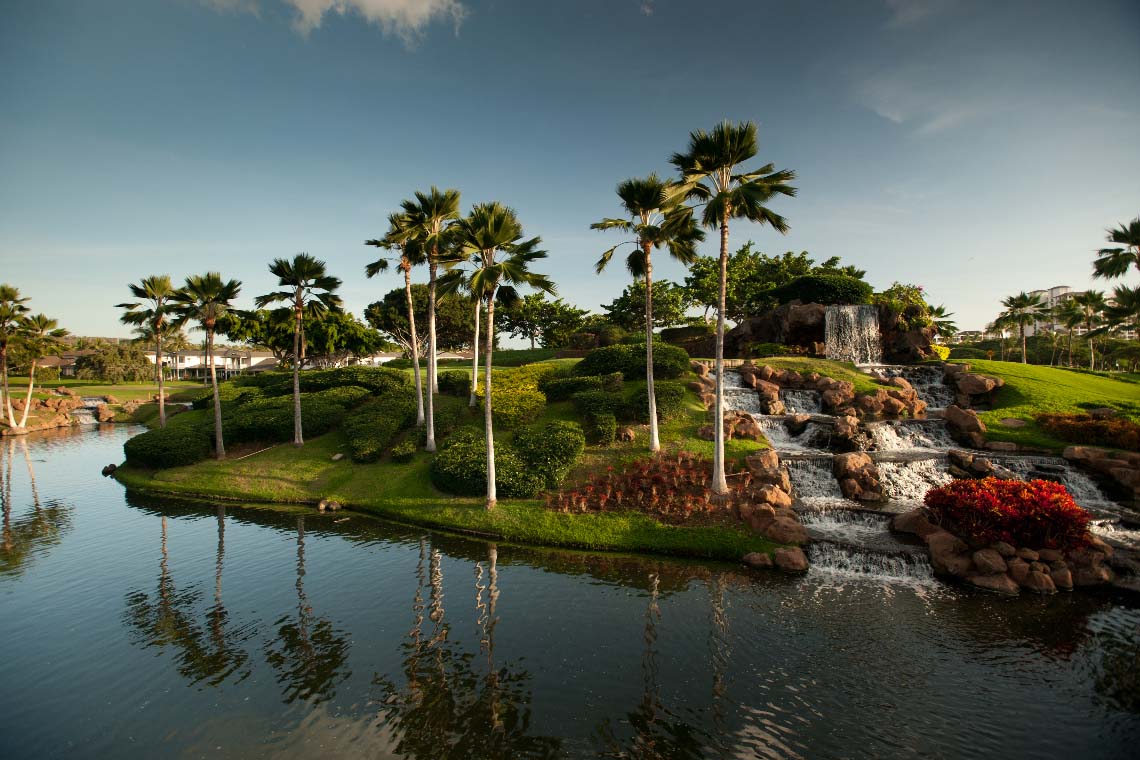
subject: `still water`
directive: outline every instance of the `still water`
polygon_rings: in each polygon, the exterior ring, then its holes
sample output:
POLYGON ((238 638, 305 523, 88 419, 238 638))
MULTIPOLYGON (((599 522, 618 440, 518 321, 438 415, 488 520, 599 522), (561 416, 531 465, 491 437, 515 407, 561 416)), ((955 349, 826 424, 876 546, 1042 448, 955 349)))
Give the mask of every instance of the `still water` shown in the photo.
POLYGON ((799 579, 723 565, 540 550, 443 536, 353 515, 204 504, 137 496, 98 474, 103 464, 121 460, 121 445, 135 430, 120 425, 2 440, 3 539, 0 556, 0 758, 84 757, 707 758, 740 757, 1131 757, 1140 738, 1140 610, 1108 594, 1009 599, 946 587, 933 580, 862 577, 814 570, 799 579))

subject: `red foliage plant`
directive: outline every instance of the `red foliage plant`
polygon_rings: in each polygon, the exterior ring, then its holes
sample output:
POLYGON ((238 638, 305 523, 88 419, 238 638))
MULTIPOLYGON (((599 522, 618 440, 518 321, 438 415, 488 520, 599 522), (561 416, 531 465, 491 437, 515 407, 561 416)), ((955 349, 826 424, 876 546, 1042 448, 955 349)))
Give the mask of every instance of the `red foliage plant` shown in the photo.
POLYGON ((1034 548, 1073 549, 1083 546, 1088 542, 1089 513, 1077 505, 1063 484, 1045 480, 1004 480, 991 477, 981 480, 957 480, 927 492, 924 501, 939 523, 952 525, 952 531, 972 542, 983 545, 1001 541, 1017 546, 1034 548))

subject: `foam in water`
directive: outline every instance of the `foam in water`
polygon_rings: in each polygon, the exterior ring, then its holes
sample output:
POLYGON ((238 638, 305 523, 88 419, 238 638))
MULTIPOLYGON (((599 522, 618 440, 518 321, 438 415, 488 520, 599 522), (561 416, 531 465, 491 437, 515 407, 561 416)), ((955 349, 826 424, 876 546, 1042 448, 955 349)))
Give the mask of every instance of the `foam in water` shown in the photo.
POLYGON ((1074 468, 1065 459, 1054 457, 1040 457, 1018 456, 1016 457, 991 457, 992 462, 1005 467, 1022 479, 1034 479, 1039 478, 1055 480, 1064 484, 1077 503, 1084 507, 1117 506, 1103 492, 1097 484, 1086 474, 1074 468))
POLYGON ((877 462, 882 486, 885 494, 890 501, 908 504, 918 504, 922 502, 926 492, 932 488, 947 484, 953 479, 948 470, 948 461, 942 457, 899 462, 883 461, 877 462))
POLYGON ((814 537, 836 540, 846 543, 865 541, 883 536, 888 529, 889 518, 882 515, 857 511, 845 508, 806 509, 798 514, 800 521, 814 537))
POLYGON ((763 415, 755 418, 772 447, 779 452, 824 452, 829 444, 830 434, 830 427, 819 423, 809 422, 802 433, 798 436, 792 435, 785 424, 783 417, 763 415))
POLYGON ((878 451, 895 451, 916 450, 944 452, 957 445, 950 436, 944 420, 929 420, 931 421, 902 423, 885 422, 867 425, 866 429, 878 451))
POLYGON ((943 409, 955 402, 955 393, 945 382, 944 372, 941 366, 921 365, 885 365, 873 368, 870 374, 882 380, 887 380, 894 377, 900 377, 908 381, 920 399, 924 401, 929 409, 943 409))
POLYGON ((881 340, 879 328, 877 307, 869 305, 833 305, 826 308, 825 319, 825 332, 826 354, 829 359, 852 362, 856 364, 877 364, 881 362, 881 340))
POLYGON ((855 547, 826 542, 816 542, 809 546, 808 553, 812 570, 832 574, 880 581, 891 584, 928 584, 934 581, 933 570, 927 558, 920 553, 908 554, 891 554, 868 551, 855 547))
POLYGON ((755 390, 744 385, 741 375, 737 372, 731 371, 726 371, 723 381, 724 403, 726 411, 741 411, 756 415, 761 414, 761 407, 759 395, 755 390))
POLYGON ((788 468, 793 491, 792 496, 803 502, 821 501, 842 503, 846 501, 833 474, 831 457, 825 458, 791 459, 784 461, 788 468))
POLYGON ((813 390, 789 390, 780 391, 780 396, 788 413, 793 414, 819 414, 822 410, 821 393, 813 390))

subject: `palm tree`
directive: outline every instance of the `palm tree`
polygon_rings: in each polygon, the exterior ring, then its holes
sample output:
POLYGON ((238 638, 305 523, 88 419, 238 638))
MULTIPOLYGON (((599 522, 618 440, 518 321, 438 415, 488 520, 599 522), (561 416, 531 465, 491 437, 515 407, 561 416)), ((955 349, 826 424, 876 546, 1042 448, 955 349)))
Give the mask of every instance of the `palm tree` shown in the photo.
POLYGON ((438 393, 436 322, 436 296, 439 267, 447 262, 451 246, 449 228, 459 217, 460 194, 458 190, 450 189, 441 191, 433 185, 428 193, 415 192, 415 200, 402 201, 402 207, 429 267, 428 300, 428 369, 426 429, 425 450, 431 452, 436 450, 434 430, 434 394, 438 393))
POLYGON ((174 296, 175 311, 181 323, 193 319, 206 334, 206 354, 213 393, 216 459, 225 459, 221 411, 216 371, 213 355, 213 342, 218 321, 228 313, 241 288, 241 283, 236 280, 223 281, 218 272, 209 272, 204 275, 194 275, 187 277, 184 285, 174 296))
POLYGON ((164 428, 166 423, 162 344, 167 328, 172 325, 173 309, 173 301, 176 291, 171 282, 169 275, 153 275, 144 278, 137 284, 132 284, 128 286, 133 296, 141 301, 116 304, 116 308, 126 309, 119 319, 122 323, 146 328, 156 347, 156 374, 158 386, 159 420, 160 428, 164 428))
POLYGON ((0 411, 0 415, 5 415, 6 424, 10 427, 14 427, 14 414, 12 408, 8 379, 8 350, 10 342, 18 334, 23 320, 29 309, 24 304, 30 299, 21 296, 18 288, 5 283, 0 283, 0 403, 3 407, 0 411))
MULTIPOLYGON (((437 284, 439 294, 461 292, 473 299, 473 318, 474 326, 472 344, 472 373, 469 394, 469 407, 474 408, 477 400, 479 347, 481 320, 481 300, 473 289, 472 277, 477 270, 465 271, 457 266, 464 260, 462 252, 453 251, 452 260, 448 262, 449 271, 440 278, 437 284)), ((498 298, 500 305, 511 302, 515 299, 505 297, 508 292, 514 297, 513 287, 505 286, 500 288, 498 298)))
POLYGON ((937 305, 929 308, 929 315, 931 319, 933 328, 938 335, 944 337, 948 337, 952 336, 958 332, 958 328, 955 322, 951 319, 955 313, 948 312, 945 305, 937 305))
POLYGON ((471 278, 471 289, 486 306, 486 331, 484 361, 485 426, 487 457, 487 488, 486 509, 493 509, 496 501, 494 446, 492 423, 492 353, 495 339, 494 308, 496 295, 504 284, 533 287, 549 293, 555 293, 555 287, 547 276, 530 271, 530 265, 547 256, 546 252, 538 249, 540 238, 523 239, 523 229, 513 209, 493 202, 475 205, 469 215, 458 222, 455 240, 464 253, 474 258, 477 268, 471 278), (505 254, 503 258, 496 258, 499 253, 505 254))
POLYGON ((1069 367, 1073 367, 1072 354, 1072 339, 1075 328, 1081 325, 1083 321, 1083 314, 1080 307, 1070 297, 1056 305, 1053 310, 1053 319, 1067 329, 1067 351, 1068 357, 1067 362, 1069 367))
POLYGON ((1114 290, 1111 304, 1105 310, 1105 315, 1112 324, 1123 327, 1127 329, 1140 330, 1140 286, 1133 288, 1125 286, 1117 286, 1114 290))
POLYGON ((1021 344, 1021 359, 1023 364, 1027 363, 1025 326, 1037 323, 1048 316, 1049 310, 1046 304, 1039 297, 1022 292, 1016 295, 1003 299, 1001 303, 1005 308, 994 323, 998 328, 1017 327, 1021 344))
POLYGON ((305 253, 298 253, 292 260, 277 258, 269 266, 269 271, 279 279, 278 285, 289 289, 266 294, 255 298, 256 307, 263 308, 276 302, 285 302, 292 308, 294 320, 293 364, 294 430, 294 446, 303 446, 302 421, 299 376, 300 366, 304 359, 305 348, 303 319, 307 310, 315 317, 330 309, 335 310, 341 307, 341 299, 333 293, 341 284, 341 280, 326 273, 326 263, 305 253))
POLYGON ((31 359, 26 397, 19 428, 26 427, 29 410, 31 406, 36 367, 38 360, 59 350, 65 337, 69 334, 67 330, 58 327, 58 321, 41 314, 37 314, 25 318, 22 322, 18 336, 20 344, 31 359))
MULTIPOLYGON (((411 270, 413 266, 423 262, 422 249, 411 227, 411 221, 406 214, 392 214, 388 216, 389 228, 383 238, 366 240, 365 245, 400 251, 398 266, 404 275, 410 333, 417 406, 417 425, 423 425, 425 421, 418 338, 416 331, 411 278, 411 270)), ((386 270, 390 264, 385 257, 366 265, 366 275, 370 278, 386 270)))
POLYGON ((1095 354, 1093 329, 1103 321, 1103 313, 1106 307, 1105 295, 1103 291, 1091 290, 1075 294, 1069 299, 1079 311, 1081 318, 1081 323, 1085 329, 1090 352, 1090 370, 1095 369, 1095 354))
POLYGON ((1140 216, 1126 225, 1122 223, 1119 227, 1107 230, 1107 242, 1124 245, 1121 247, 1099 249, 1094 265, 1094 278, 1114 278, 1123 277, 1133 266, 1140 270, 1140 216))
POLYGON ((691 133, 687 153, 675 153, 670 160, 681 171, 684 196, 704 204, 701 222, 706 228, 720 230, 719 282, 716 345, 716 381, 714 429, 713 493, 727 494, 728 487, 725 475, 723 415, 724 411, 723 372, 727 272, 730 219, 741 218, 770 226, 783 234, 789 229, 786 220, 764 205, 776 195, 794 196, 797 191, 788 184, 796 175, 790 170, 776 171, 770 162, 754 171, 737 172, 738 165, 755 157, 758 151, 757 126, 751 121, 734 124, 724 121, 709 132, 700 129, 691 133))
POLYGON ((609 263, 618 247, 627 243, 634 244, 634 249, 627 258, 627 268, 635 278, 644 277, 646 286, 645 306, 646 322, 646 366, 651 452, 659 452, 660 446, 655 396, 653 364, 652 249, 666 248, 672 257, 687 266, 697 259, 696 244, 705 236, 693 221, 692 209, 682 204, 682 197, 671 183, 659 179, 655 173, 645 178, 630 178, 618 184, 616 191, 627 218, 607 218, 591 225, 591 229, 604 230, 616 229, 636 236, 635 240, 620 243, 604 252, 594 268, 599 275, 609 263))

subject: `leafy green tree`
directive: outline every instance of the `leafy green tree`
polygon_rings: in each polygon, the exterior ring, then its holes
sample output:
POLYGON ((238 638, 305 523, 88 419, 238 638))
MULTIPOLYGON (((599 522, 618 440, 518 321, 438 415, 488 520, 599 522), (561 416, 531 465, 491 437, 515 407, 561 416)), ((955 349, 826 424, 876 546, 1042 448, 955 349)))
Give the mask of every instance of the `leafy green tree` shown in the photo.
POLYGON ((132 382, 145 380, 152 376, 153 368, 140 346, 132 343, 104 343, 92 354, 78 357, 76 361, 76 376, 82 379, 93 379, 115 384, 122 382, 132 382))
POLYGON ((63 346, 63 339, 68 335, 68 331, 58 327, 58 321, 40 313, 23 319, 18 336, 22 351, 30 358, 29 377, 24 407, 18 428, 26 427, 29 410, 31 406, 37 360, 56 352, 63 346))
POLYGON ((224 282, 219 272, 209 272, 204 275, 190 275, 174 298, 180 322, 194 321, 206 335, 206 354, 212 386, 215 423, 215 454, 218 461, 225 458, 221 410, 214 357, 214 340, 218 322, 229 312, 232 302, 240 294, 241 282, 233 279, 224 282))
MULTIPOLYGON (((410 357, 412 353, 411 326, 425 323, 428 310, 428 286, 414 283, 411 287, 413 308, 412 313, 413 321, 409 321, 406 304, 406 289, 395 289, 384 294, 381 300, 369 304, 364 311, 364 320, 384 336, 400 345, 410 357)), ((471 346, 474 326, 473 298, 443 291, 441 284, 437 288, 436 308, 437 312, 437 344, 440 350, 460 350, 471 346)), ((424 348, 427 339, 422 334, 417 333, 420 350, 424 348)))
POLYGON ((692 132, 686 152, 673 154, 671 161, 681 173, 682 189, 686 197, 704 205, 701 221, 706 228, 720 230, 715 370, 716 374, 715 410, 713 424, 714 432, 713 491, 718 494, 728 493, 724 457, 724 425, 723 354, 726 312, 727 268, 729 253, 729 223, 731 219, 743 219, 770 226, 783 234, 789 228, 786 220, 765 205, 778 195, 793 196, 796 190, 789 184, 796 175, 790 170, 775 170, 771 163, 752 171, 739 171, 738 166, 755 157, 758 151, 757 128, 753 122, 732 123, 725 121, 713 128, 711 132, 700 130, 692 132))
MULTIPOLYGON (((411 267, 423 262, 423 250, 416 237, 411 218, 405 213, 388 215, 389 227, 383 238, 365 240, 366 245, 399 253, 397 264, 404 277, 405 286, 404 293, 407 318, 407 331, 397 324, 399 306, 393 303, 394 310, 387 325, 395 329, 387 329, 382 325, 380 316, 372 313, 378 303, 371 304, 365 312, 365 318, 373 327, 389 335, 403 346, 412 359, 417 405, 417 425, 425 425, 425 417, 420 362, 420 347, 416 327, 415 308, 411 278, 411 267)), ((370 279, 387 270, 389 263, 388 258, 382 257, 366 265, 366 274, 370 279)), ((391 291, 385 299, 392 296, 400 291, 391 291)))
POLYGON ((1074 294, 1069 300, 1075 304, 1081 316, 1081 324, 1085 327, 1090 355, 1090 369, 1095 369, 1095 349, 1093 332, 1095 328, 1102 324, 1104 320, 1104 311, 1107 306, 1104 291, 1089 290, 1082 293, 1074 294))
MULTIPOLYGON (((361 357, 369 356, 389 344, 379 332, 365 325, 348 312, 327 310, 317 312, 307 307, 303 321, 304 346, 302 352, 308 363, 318 367, 336 366, 352 356, 361 357)), ((231 312, 218 330, 229 339, 271 351, 280 363, 292 366, 295 359, 293 352, 293 337, 294 317, 292 308, 283 307, 275 309, 261 309, 250 312, 231 312)))
POLYGON ((542 311, 540 328, 541 334, 540 339, 541 345, 545 348, 562 348, 569 344, 570 336, 582 329, 585 318, 589 315, 587 310, 577 308, 561 299, 546 302, 542 311))
MULTIPOLYGON (((607 322, 630 332, 646 332, 646 306, 647 288, 644 280, 636 280, 625 288, 619 296, 609 303, 601 307, 607 322)), ((668 280, 660 280, 653 285, 652 308, 653 328, 670 327, 687 322, 686 311, 690 304, 686 290, 668 280)))
POLYGON ((561 299, 547 300, 544 293, 529 294, 505 304, 500 291, 499 304, 502 316, 502 329, 513 336, 529 340, 531 349, 535 348, 537 342, 547 348, 558 348, 566 345, 570 335, 578 331, 587 312, 572 306, 561 299))
POLYGON ((532 287, 550 293, 555 293, 555 287, 548 277, 531 271, 531 265, 547 256, 546 252, 539 249, 540 237, 524 239, 522 226, 514 210, 495 202, 474 205, 469 215, 457 222, 455 239, 474 267, 471 277, 471 289, 486 307, 486 333, 484 354, 485 432, 487 455, 487 510, 493 509, 496 503, 494 444, 492 421, 492 357, 495 337, 494 306, 499 291, 504 285, 532 287))
POLYGON ((305 360, 304 320, 307 312, 315 317, 321 315, 328 310, 340 310, 342 300, 333 292, 342 284, 340 279, 327 274, 326 263, 305 253, 299 253, 291 261, 283 258, 275 259, 269 266, 269 271, 278 278, 278 285, 287 289, 259 296, 254 300, 259 309, 273 303, 286 302, 293 313, 293 352, 294 446, 300 447, 304 443, 303 438, 299 376, 300 369, 305 360))
POLYGON ((1106 239, 1110 243, 1118 244, 1118 247, 1099 249, 1094 265, 1094 278, 1118 278, 1123 276, 1134 267, 1140 272, 1140 216, 1126 225, 1122 223, 1118 228, 1108 230, 1106 239))
POLYGON ((1021 345, 1021 360, 1023 364, 1027 362, 1025 327, 1046 319, 1049 314, 1048 307, 1036 296, 1022 292, 1016 295, 1007 297, 1001 301, 1004 310, 995 321, 995 326, 999 328, 1017 328, 1021 345))
POLYGON ((1069 367, 1073 367, 1073 336, 1075 329, 1083 323, 1083 313, 1081 307, 1070 298, 1062 301, 1053 308, 1053 319, 1067 329, 1067 352, 1068 356, 1067 363, 1069 367))
POLYGON ((23 320, 29 309, 25 304, 30 299, 21 296, 18 288, 5 283, 0 283, 0 390, 4 407, 1 413, 5 415, 6 424, 10 427, 14 427, 14 413, 12 407, 8 380, 9 346, 18 334, 23 320))
POLYGON ((164 428, 166 423, 163 363, 163 338, 167 329, 175 320, 173 299, 176 291, 171 282, 169 275, 152 275, 142 279, 138 284, 129 284, 128 288, 138 301, 117 304, 115 308, 121 308, 125 310, 120 319, 121 323, 147 328, 149 335, 153 338, 156 348, 155 371, 158 387, 159 421, 160 428, 164 428))

